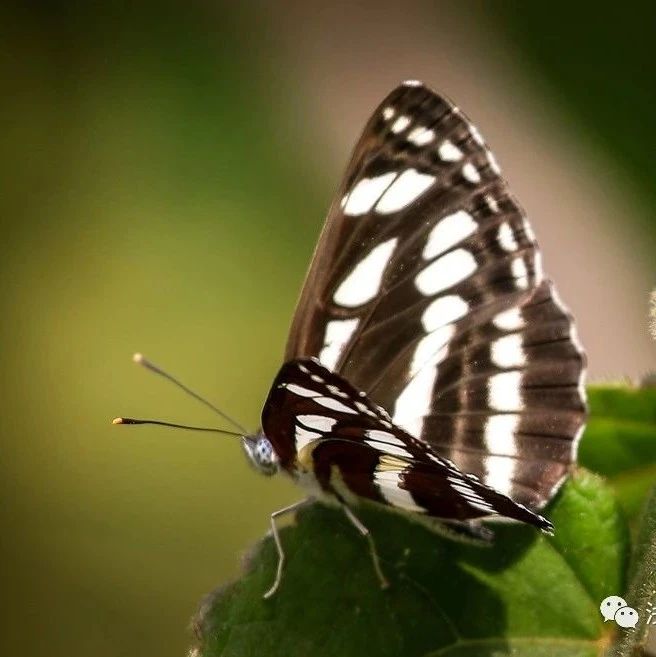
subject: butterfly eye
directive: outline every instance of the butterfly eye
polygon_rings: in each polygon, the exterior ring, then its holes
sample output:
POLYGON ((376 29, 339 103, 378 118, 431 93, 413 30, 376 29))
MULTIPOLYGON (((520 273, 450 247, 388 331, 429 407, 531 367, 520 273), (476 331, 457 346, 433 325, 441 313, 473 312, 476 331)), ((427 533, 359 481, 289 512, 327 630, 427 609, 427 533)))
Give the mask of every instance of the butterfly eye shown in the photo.
POLYGON ((244 436, 242 442, 243 448, 252 466, 259 472, 270 477, 278 471, 279 467, 278 459, 271 443, 265 435, 261 434, 257 434, 253 436, 244 436))

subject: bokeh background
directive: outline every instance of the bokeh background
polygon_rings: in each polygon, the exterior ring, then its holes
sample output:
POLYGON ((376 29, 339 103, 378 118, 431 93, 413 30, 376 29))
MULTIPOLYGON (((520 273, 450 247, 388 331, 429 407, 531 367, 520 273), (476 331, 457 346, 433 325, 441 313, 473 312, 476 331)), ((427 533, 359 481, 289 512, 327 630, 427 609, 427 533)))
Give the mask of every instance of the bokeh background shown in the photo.
POLYGON ((208 411, 130 362, 132 352, 141 350, 253 428, 281 355, 295 300, 325 213, 351 147, 374 105, 402 78, 420 78, 458 101, 485 135, 531 219, 543 247, 546 265, 578 319, 593 379, 638 378, 656 365, 656 352, 647 332, 647 293, 655 282, 656 209, 654 7, 644 3, 607 9, 586 3, 366 1, 235 3, 179 2, 3 2, 0 10, 3 131, 1 217, 2 395, 0 476, 1 654, 60 656, 182 655, 189 642, 187 623, 203 594, 238 573, 241 552, 266 530, 269 513, 299 496, 288 481, 257 478, 232 439, 152 428, 111 427, 114 414, 151 416, 197 423, 217 423, 208 411))

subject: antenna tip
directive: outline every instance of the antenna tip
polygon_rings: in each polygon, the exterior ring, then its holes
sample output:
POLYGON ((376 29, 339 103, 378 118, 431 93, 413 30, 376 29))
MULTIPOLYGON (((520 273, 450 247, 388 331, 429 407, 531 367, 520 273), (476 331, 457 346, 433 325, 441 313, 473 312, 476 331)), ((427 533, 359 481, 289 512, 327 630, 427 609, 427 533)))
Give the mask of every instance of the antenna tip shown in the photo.
POLYGON ((112 420, 112 424, 115 425, 123 424, 125 423, 124 419, 125 418, 117 417, 112 420))
POLYGON ((134 363, 140 364, 145 360, 143 354, 136 352, 138 353, 134 353, 132 359, 134 363))

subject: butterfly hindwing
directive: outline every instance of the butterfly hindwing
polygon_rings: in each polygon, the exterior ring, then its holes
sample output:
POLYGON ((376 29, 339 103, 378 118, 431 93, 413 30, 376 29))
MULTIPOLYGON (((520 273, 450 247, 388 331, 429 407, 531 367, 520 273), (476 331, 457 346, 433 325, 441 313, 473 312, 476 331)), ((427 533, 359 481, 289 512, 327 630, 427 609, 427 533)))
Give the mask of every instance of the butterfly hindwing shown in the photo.
POLYGON ((393 422, 482 480, 523 503, 538 507, 550 499, 575 459, 577 439, 585 418, 583 387, 584 358, 574 334, 573 320, 542 273, 540 254, 525 213, 510 194, 493 156, 476 129, 453 104, 418 83, 405 83, 392 92, 375 111, 360 138, 321 235, 293 321, 286 353, 287 361, 314 357, 391 414, 393 422))
POLYGON ((584 392, 581 382, 582 358, 571 319, 558 302, 551 285, 544 281, 527 303, 499 314, 490 321, 458 334, 450 344, 444 358, 436 367, 429 403, 416 402, 405 390, 397 399, 395 417, 399 423, 453 461, 464 471, 477 473, 485 482, 516 500, 535 508, 544 505, 546 493, 555 490, 569 471, 577 438, 585 415, 584 392))

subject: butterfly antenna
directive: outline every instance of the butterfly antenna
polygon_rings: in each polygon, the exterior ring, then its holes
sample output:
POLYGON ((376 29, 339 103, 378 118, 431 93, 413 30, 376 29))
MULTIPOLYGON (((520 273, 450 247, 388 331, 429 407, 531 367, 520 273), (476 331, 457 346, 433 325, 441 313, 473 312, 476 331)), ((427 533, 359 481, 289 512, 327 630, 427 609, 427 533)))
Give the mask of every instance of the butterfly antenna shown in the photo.
MULTIPOLYGON (((147 369, 159 375, 168 380, 188 394, 212 410, 225 420, 237 428, 244 435, 248 434, 248 430, 213 404, 189 388, 180 381, 147 359, 141 353, 136 353, 133 357, 134 362, 143 366, 147 369)), ((141 423, 139 422, 130 422, 133 423, 141 423)))
POLYGON ((242 437, 241 433, 225 430, 215 428, 201 427, 174 423, 163 421, 147 419, 139 419, 123 417, 117 417, 111 422, 115 425, 139 425, 148 424, 197 431, 218 433, 238 437, 242 437))

